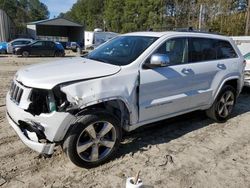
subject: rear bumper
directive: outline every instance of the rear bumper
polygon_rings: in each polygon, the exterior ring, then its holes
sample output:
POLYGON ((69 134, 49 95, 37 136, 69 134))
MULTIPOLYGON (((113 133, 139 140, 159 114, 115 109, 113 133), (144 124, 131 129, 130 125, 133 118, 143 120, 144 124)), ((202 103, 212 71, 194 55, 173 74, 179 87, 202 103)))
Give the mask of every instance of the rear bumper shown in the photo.
MULTIPOLYGON (((46 143, 40 143, 32 140, 27 136, 25 134, 20 128, 12 119, 8 113, 6 113, 7 119, 9 123, 15 131, 23 143, 33 150, 37 151, 39 153, 51 155, 54 151, 55 143, 48 144, 46 143)), ((26 134, 29 135, 29 134, 30 133, 26 134)))

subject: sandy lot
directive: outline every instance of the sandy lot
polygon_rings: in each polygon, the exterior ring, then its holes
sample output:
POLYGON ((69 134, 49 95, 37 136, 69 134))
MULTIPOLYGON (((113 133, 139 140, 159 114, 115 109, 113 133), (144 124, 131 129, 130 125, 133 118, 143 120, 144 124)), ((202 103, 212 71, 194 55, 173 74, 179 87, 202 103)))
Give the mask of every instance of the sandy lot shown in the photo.
POLYGON ((5 96, 14 74, 21 66, 54 60, 56 58, 24 58, 6 57, 0 56, 0 171, 0 187, 6 188, 15 187, 28 187, 32 188, 37 187, 101 187, 125 187, 125 182, 127 177, 135 175, 141 169, 141 178, 147 188, 170 187, 214 187, 250 188, 250 90, 244 90, 239 98, 232 117, 227 123, 219 124, 207 119, 203 112, 196 112, 168 120, 157 123, 153 126, 142 128, 131 133, 126 134, 116 158, 112 161, 102 166, 90 170, 78 168, 70 162, 59 147, 54 155, 48 159, 41 158, 37 153, 32 151, 23 144, 9 125, 5 117, 5 96))

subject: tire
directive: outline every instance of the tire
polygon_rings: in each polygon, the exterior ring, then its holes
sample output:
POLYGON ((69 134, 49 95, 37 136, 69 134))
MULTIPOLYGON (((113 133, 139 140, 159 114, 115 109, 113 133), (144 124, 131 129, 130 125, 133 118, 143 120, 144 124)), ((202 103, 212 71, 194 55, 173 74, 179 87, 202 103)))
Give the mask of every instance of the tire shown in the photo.
POLYGON ((22 54, 23 57, 28 57, 29 56, 29 52, 27 51, 23 51, 22 54))
POLYGON ((54 57, 61 57, 61 53, 59 52, 55 52, 54 57))
POLYGON ((7 54, 7 51, 6 50, 2 50, 1 49, 0 54, 7 54))
POLYGON ((234 106, 236 102, 236 91, 233 87, 229 85, 224 85, 226 86, 223 86, 220 92, 212 106, 207 110, 206 111, 206 115, 217 122, 225 122, 230 116, 234 106))
POLYGON ((81 116, 71 128, 68 132, 66 136, 65 140, 63 144, 63 149, 71 161, 76 165, 80 167, 87 168, 92 168, 100 165, 105 163, 114 157, 114 153, 115 154, 119 147, 122 135, 121 131, 121 127, 119 121, 115 117, 110 114, 103 111, 99 112, 81 116))

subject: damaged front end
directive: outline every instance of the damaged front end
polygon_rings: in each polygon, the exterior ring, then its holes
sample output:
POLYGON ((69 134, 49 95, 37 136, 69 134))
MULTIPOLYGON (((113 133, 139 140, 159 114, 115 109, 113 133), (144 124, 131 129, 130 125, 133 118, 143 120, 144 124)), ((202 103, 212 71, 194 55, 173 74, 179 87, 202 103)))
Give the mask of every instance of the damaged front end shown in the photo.
POLYGON ((66 99, 65 94, 61 92, 59 87, 56 87, 52 90, 48 90, 32 88, 27 87, 18 82, 14 80, 8 93, 6 98, 7 114, 7 118, 9 122, 24 143, 29 147, 37 152, 49 155, 53 153, 55 144, 62 141, 67 131, 68 126, 75 120, 75 116, 65 111, 65 110, 69 104, 66 99))
POLYGON ((29 112, 34 115, 39 115, 43 113, 45 113, 43 114, 55 112, 55 111, 60 112, 66 111, 66 109, 69 105, 69 102, 68 102, 65 94, 60 91, 60 86, 58 86, 53 89, 54 90, 36 89, 32 89, 30 97, 30 102, 31 102, 27 110, 29 112))

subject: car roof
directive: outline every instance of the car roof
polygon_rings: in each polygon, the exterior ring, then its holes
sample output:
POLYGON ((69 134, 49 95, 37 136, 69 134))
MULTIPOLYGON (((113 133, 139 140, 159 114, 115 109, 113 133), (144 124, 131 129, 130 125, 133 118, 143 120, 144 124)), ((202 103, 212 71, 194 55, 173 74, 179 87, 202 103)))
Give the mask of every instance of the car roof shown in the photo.
POLYGON ((204 37, 209 38, 222 39, 227 40, 230 38, 225 36, 213 33, 198 32, 194 31, 174 31, 156 32, 147 31, 145 32, 135 32, 124 34, 122 35, 125 36, 141 36, 156 37, 160 38, 160 37, 177 35, 181 36, 192 37, 204 37))
POLYGON ((33 42, 53 42, 55 41, 47 40, 36 40, 33 42))
POLYGON ((26 38, 17 38, 19 39, 15 39, 9 42, 11 42, 23 40, 32 41, 34 39, 26 38))

